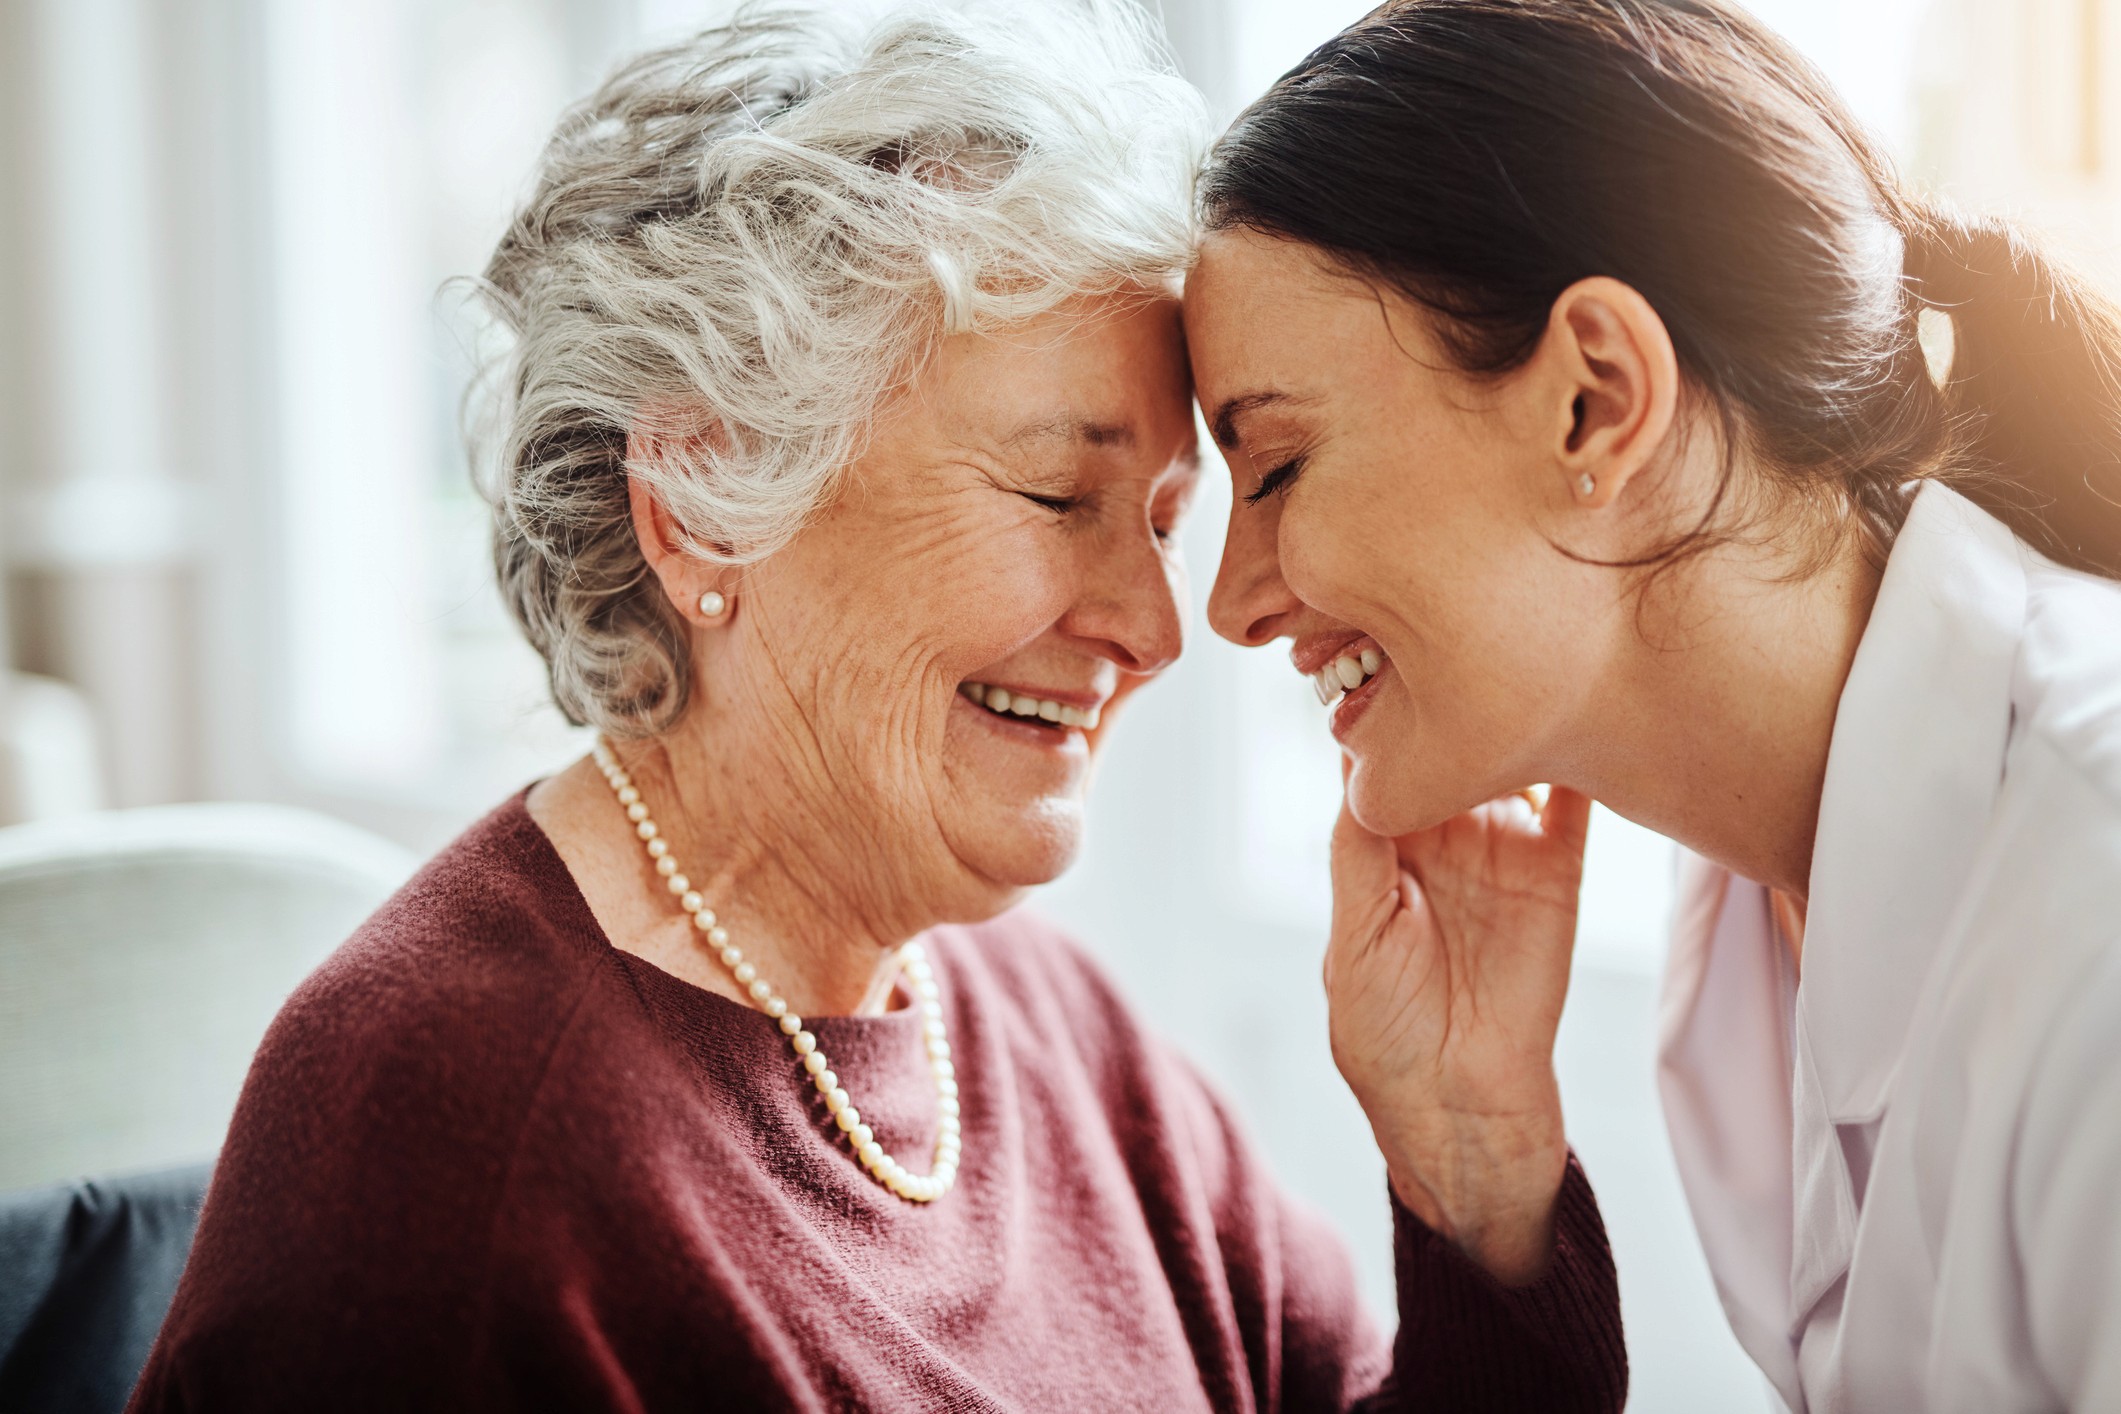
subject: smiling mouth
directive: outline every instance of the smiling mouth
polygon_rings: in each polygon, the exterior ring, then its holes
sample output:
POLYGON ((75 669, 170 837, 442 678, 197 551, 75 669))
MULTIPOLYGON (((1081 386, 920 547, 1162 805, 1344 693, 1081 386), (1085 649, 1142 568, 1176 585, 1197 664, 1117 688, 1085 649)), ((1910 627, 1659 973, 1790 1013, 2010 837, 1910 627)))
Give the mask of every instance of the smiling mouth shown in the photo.
POLYGON ((960 685, 959 691, 967 700, 994 715, 1061 732, 1071 729, 1093 730, 1097 727, 1101 717, 1101 706, 1082 708, 1002 688, 968 681, 960 685))
POLYGON ((1357 690, 1382 670, 1389 660, 1376 646, 1368 646, 1355 653, 1343 653, 1309 676, 1322 704, 1329 706, 1344 696, 1357 690))

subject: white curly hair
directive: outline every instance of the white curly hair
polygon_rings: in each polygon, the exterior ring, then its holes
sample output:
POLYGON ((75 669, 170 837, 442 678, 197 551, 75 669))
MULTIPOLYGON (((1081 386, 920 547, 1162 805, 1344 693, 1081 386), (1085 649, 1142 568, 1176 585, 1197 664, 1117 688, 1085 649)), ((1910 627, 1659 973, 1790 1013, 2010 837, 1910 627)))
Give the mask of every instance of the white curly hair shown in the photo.
POLYGON ((1191 259, 1191 186, 1209 131, 1203 101, 1172 69, 1149 21, 1126 0, 998 0, 959 8, 899 8, 872 19, 776 4, 744 6, 726 24, 632 60, 561 119, 525 201, 487 266, 480 289, 507 341, 472 391, 475 460, 494 516, 494 552, 503 597, 548 665, 554 699, 569 718, 624 737, 662 731, 685 709, 690 681, 686 631, 647 569, 630 519, 627 477, 639 477, 669 511, 691 553, 726 564, 753 563, 785 543, 833 494, 879 404, 948 332, 1002 329, 1085 295, 1166 287, 1191 259), (627 461, 628 430, 655 432, 656 456, 627 461))

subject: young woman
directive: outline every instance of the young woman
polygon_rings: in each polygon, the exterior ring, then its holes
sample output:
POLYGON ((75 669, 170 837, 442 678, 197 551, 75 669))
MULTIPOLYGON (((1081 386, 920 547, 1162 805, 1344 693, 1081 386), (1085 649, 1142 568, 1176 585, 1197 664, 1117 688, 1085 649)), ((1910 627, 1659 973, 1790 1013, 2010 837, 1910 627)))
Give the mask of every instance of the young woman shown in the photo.
POLYGON ((1186 295, 1198 395, 1240 491, 1211 611, 1218 631, 1245 645, 1291 638, 1296 668, 1317 678, 1350 763, 1328 974, 1344 1071, 1377 1118, 1397 1189, 1419 1215, 1493 1266, 1539 1259, 1564 1171, 1563 1126, 1549 1058, 1571 947, 1586 795, 1691 850, 1667 984, 1660 1076, 1678 1162, 1734 1330, 1792 1410, 2121 1409, 2121 767, 2121 584, 2121 320, 2006 227, 1955 220, 1910 196, 1821 79, 1755 22, 1715 0, 1399 0, 1314 53, 1245 114, 1215 150, 1202 192, 1210 231, 1186 295), (1557 783, 1540 811, 1510 797, 1535 781, 1557 783))

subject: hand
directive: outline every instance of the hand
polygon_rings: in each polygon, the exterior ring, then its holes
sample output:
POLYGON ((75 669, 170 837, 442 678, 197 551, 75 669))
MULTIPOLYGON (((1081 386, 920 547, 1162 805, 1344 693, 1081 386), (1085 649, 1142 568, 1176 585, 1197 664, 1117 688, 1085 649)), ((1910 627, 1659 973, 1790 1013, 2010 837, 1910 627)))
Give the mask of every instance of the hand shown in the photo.
POLYGON ((1344 805, 1332 840, 1333 926, 1324 968, 1334 1059, 1369 1118, 1401 1202, 1507 1285, 1538 1279, 1550 1255, 1554 1209, 1568 1153, 1551 1055, 1568 981, 1590 804, 1581 793, 1557 787, 1537 810, 1520 794, 1497 799, 1427 830, 1394 840, 1369 833, 1344 805))

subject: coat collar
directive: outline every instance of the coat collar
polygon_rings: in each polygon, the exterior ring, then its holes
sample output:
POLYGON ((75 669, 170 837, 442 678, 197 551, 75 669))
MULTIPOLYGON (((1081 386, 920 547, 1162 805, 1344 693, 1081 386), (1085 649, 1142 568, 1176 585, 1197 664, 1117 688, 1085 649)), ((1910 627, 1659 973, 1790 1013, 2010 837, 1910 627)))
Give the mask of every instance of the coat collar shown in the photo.
POLYGON ((1803 1044, 1819 1090, 1815 1097, 1835 1124, 1866 1122, 1881 1114, 1926 976, 1983 836, 2000 783, 2011 724, 2011 679, 2027 608, 2023 554, 2007 528, 1948 487, 1934 481, 1921 489, 1899 534, 1837 709, 1814 848, 1797 1010, 1803 1044))

